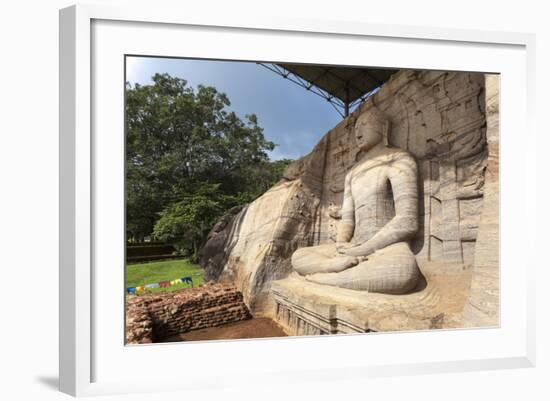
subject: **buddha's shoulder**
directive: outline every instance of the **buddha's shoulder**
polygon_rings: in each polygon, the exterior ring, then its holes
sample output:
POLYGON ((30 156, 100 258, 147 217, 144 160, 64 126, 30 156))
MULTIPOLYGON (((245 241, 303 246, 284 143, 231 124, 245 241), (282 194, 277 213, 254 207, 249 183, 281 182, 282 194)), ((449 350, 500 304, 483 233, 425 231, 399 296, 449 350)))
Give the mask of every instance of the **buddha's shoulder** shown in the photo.
POLYGON ((403 157, 408 158, 406 157, 413 158, 412 154, 408 152, 408 151, 401 148, 395 147, 389 147, 387 148, 386 149, 386 154, 391 155, 397 158, 403 157))
POLYGON ((407 151, 403 149, 399 148, 387 148, 387 155, 391 160, 395 162, 400 161, 405 161, 407 162, 416 163, 413 155, 407 151))
POLYGON ((383 153, 371 158, 366 158, 352 166, 346 175, 346 179, 351 179, 356 174, 361 174, 367 171, 373 171, 373 167, 380 168, 389 168, 398 164, 403 165, 407 165, 413 168, 417 165, 415 159, 408 151, 398 148, 386 148, 383 153))

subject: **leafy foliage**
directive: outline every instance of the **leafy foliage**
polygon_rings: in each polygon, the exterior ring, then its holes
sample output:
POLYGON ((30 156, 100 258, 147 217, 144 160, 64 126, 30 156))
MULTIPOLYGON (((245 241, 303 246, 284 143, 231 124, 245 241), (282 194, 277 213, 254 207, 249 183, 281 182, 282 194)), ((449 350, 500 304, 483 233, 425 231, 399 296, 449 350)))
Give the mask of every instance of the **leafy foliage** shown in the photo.
POLYGON ((160 217, 156 223, 154 229, 155 237, 166 242, 175 242, 175 245, 184 253, 196 256, 200 242, 207 234, 218 218, 236 201, 235 197, 222 194, 219 188, 220 184, 203 184, 194 192, 186 194, 178 201, 171 203, 160 213, 160 217))
POLYGON ((290 160, 270 161, 267 153, 277 145, 266 139, 255 115, 247 115, 243 121, 233 112, 227 110, 231 103, 226 95, 213 88, 199 85, 196 90, 188 86, 185 80, 165 74, 156 74, 151 85, 126 85, 126 113, 127 135, 126 141, 127 201, 127 234, 129 239, 139 241, 150 234, 161 240, 179 243, 188 254, 196 253, 215 221, 229 208, 253 200, 280 179, 283 170, 290 160))

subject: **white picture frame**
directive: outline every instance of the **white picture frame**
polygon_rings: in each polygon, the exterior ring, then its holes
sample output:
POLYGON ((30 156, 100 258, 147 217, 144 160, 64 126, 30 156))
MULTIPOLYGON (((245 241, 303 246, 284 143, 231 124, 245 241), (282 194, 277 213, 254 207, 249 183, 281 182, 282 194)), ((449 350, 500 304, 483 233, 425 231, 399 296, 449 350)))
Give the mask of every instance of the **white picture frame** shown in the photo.
POLYGON ((534 35, 392 25, 375 25, 361 22, 266 18, 193 15, 179 10, 78 5, 60 11, 60 390, 75 396, 118 393, 194 389, 204 386, 235 386, 235 374, 246 374, 257 383, 352 378, 356 380, 379 376, 535 366, 534 315, 534 270, 537 262, 532 251, 536 211, 527 201, 527 191, 517 190, 512 181, 534 189, 534 148, 520 145, 536 141, 531 126, 534 96, 534 35), (365 64, 365 54, 348 50, 363 47, 372 50, 373 66, 479 71, 501 73, 501 327, 494 329, 479 329, 363 335, 229 341, 126 347, 120 332, 124 326, 122 275, 123 271, 123 198, 123 95, 123 54, 134 54, 253 60, 275 60, 352 64, 365 64), (175 367, 168 361, 175 352, 196 363, 185 382, 177 378, 183 373, 171 374, 175 367), (220 363, 214 366, 206 362, 218 357, 220 363), (181 37, 193 39, 183 47, 181 37), (514 170, 508 156, 514 151, 514 170), (105 224, 117 225, 112 231, 105 224), (221 37, 224 46, 216 46, 221 37))

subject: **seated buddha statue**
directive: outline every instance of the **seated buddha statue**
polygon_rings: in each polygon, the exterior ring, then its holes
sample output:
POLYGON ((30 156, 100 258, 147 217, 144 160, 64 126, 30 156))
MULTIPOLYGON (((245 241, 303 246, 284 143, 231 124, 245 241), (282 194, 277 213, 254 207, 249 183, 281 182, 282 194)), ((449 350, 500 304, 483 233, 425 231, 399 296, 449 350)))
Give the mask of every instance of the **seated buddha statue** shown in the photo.
POLYGON ((389 123, 382 113, 373 108, 359 115, 354 128, 355 140, 363 155, 346 175, 340 223, 338 227, 336 243, 332 243, 297 249, 291 257, 292 268, 310 282, 362 291, 395 294, 403 294, 413 289, 421 275, 414 256, 407 241, 415 235, 418 229, 418 199, 417 166, 414 158, 408 152, 388 145, 389 123))

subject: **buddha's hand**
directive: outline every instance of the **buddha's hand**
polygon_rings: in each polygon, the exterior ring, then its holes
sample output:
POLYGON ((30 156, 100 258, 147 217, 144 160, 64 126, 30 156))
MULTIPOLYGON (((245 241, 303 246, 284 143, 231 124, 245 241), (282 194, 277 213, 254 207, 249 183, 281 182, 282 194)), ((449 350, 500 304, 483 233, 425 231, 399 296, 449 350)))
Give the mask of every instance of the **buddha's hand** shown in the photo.
POLYGON ((338 254, 342 255, 346 255, 346 253, 348 250, 353 248, 357 246, 356 245, 351 243, 347 243, 343 242, 345 243, 340 243, 336 245, 336 250, 338 254))
POLYGON ((366 248, 364 244, 358 244, 344 243, 344 244, 336 246, 337 253, 340 255, 358 257, 364 257, 368 256, 371 252, 366 248))

